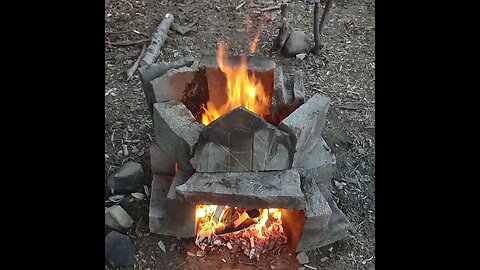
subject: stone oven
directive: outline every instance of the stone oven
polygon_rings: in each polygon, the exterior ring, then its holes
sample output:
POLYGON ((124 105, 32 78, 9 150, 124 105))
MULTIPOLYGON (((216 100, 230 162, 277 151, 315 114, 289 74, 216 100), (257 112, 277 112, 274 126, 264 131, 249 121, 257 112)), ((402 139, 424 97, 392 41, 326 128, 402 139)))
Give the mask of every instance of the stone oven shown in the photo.
POLYGON ((140 77, 154 125, 155 141, 150 150, 152 172, 153 176, 149 214, 149 226, 152 233, 185 238, 196 238, 197 245, 203 249, 219 236, 250 230, 250 258, 259 256, 259 250, 266 248, 254 242, 258 239, 281 234, 282 243, 298 252, 328 245, 345 237, 351 225, 330 195, 331 182, 336 166, 335 156, 321 135, 330 102, 328 97, 318 94, 306 99, 302 71, 294 71, 292 76, 284 76, 282 68, 269 59, 264 57, 224 56, 230 67, 237 67, 246 64, 247 75, 263 86, 263 102, 268 101, 267 105, 254 112, 244 106, 233 107, 224 113, 209 120, 205 118, 206 106, 222 106, 230 96, 226 90, 233 86, 217 56, 205 56, 200 59, 186 58, 173 62, 157 63, 140 68, 140 77), (254 245, 258 249, 252 253, 254 245))

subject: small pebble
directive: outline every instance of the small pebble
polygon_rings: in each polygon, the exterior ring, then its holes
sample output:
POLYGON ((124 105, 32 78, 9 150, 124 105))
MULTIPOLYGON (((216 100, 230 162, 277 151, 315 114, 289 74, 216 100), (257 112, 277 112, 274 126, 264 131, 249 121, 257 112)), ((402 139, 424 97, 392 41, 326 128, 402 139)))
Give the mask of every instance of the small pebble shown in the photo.
POLYGON ((196 254, 197 257, 203 257, 205 255, 205 251, 201 250, 202 251, 197 251, 196 254))

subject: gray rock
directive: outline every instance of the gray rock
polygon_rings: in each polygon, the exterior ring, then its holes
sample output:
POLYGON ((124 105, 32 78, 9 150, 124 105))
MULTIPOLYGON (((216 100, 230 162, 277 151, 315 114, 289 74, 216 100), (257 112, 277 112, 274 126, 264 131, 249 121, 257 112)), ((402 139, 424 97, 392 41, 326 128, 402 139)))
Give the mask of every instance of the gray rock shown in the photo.
POLYGON ((305 264, 309 263, 309 259, 306 253, 304 252, 299 252, 296 257, 296 258, 300 265, 301 264, 305 264))
POLYGON ((274 126, 268 123, 262 118, 242 107, 240 107, 224 115, 211 123, 201 132, 192 163, 197 172, 232 172, 285 170, 291 168, 291 161, 293 157, 293 147, 289 135, 285 132, 279 130, 274 126))
POLYGON ((281 208, 302 210, 305 209, 305 199, 300 187, 300 178, 297 172, 293 170, 287 170, 283 171, 257 172, 204 173, 196 173, 192 175, 186 183, 177 187, 177 194, 191 204, 231 205, 233 202, 238 207, 261 208, 281 208))
POLYGON ((105 238, 105 257, 111 265, 115 268, 132 266, 134 262, 135 258, 135 250, 134 245, 131 239, 126 235, 119 233, 115 231, 111 231, 105 238))
POLYGON ((150 148, 150 156, 151 170, 153 174, 163 174, 174 175, 175 164, 174 160, 173 160, 167 156, 159 146, 155 144, 152 144, 150 148))
POLYGON ((133 220, 127 212, 119 205, 114 205, 110 207, 105 207, 105 225, 115 230, 122 232, 126 232, 132 225, 133 224, 133 220))
POLYGON ((335 156, 322 137, 319 137, 314 147, 304 155, 303 159, 301 160, 294 166, 303 178, 314 179, 317 183, 321 183, 328 187, 330 187, 333 176, 336 171, 336 160, 335 156))
POLYGON ((108 185, 112 190, 114 194, 125 194, 135 192, 142 185, 145 175, 141 164, 132 161, 128 161, 112 176, 108 180, 108 185))
POLYGON ((285 56, 290 57, 295 57, 297 54, 306 53, 310 52, 311 48, 312 47, 311 42, 307 35, 302 31, 293 31, 290 35, 285 44, 282 50, 282 54, 285 56))
POLYGON ((169 190, 171 190, 180 183, 184 183, 188 178, 188 174, 179 170, 172 181, 174 182, 169 182, 157 176, 152 183, 152 193, 149 216, 149 224, 150 232, 152 233, 177 237, 187 238, 195 236, 195 205, 189 204, 178 198, 177 198, 175 193, 169 195, 169 190))
POLYGON ((195 120, 192 114, 183 103, 176 101, 167 101, 169 102, 157 103, 154 104, 154 119, 155 139, 157 144, 173 161, 177 162, 181 169, 192 173, 194 170, 190 162, 191 157, 193 156, 194 148, 198 140, 200 133, 205 126, 195 120))
POLYGON ((174 62, 170 62, 154 63, 150 65, 143 66, 139 68, 140 79, 147 101, 148 107, 151 114, 153 111, 153 104, 156 103, 152 85, 149 82, 161 76, 171 69, 175 69, 186 66, 188 67, 192 65, 194 61, 193 57, 186 57, 174 62))
POLYGON ((279 124, 278 128, 290 134, 295 145, 295 149, 296 149, 293 162, 294 167, 302 160, 304 159, 304 155, 310 151, 315 146, 323 128, 329 107, 330 99, 327 97, 319 94, 315 94, 302 105, 294 111, 279 124))

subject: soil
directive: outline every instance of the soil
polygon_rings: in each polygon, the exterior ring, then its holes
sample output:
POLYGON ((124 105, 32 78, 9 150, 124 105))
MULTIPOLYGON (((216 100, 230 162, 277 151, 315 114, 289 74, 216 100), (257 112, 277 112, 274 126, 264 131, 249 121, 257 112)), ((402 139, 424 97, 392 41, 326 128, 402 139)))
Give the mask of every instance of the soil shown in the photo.
MULTIPOLYGON (((374 0, 340 0, 335 2, 327 21, 325 32, 324 47, 320 56, 309 54, 303 59, 286 58, 277 53, 269 53, 280 24, 279 9, 273 12, 272 20, 265 24, 255 54, 271 57, 290 75, 299 68, 305 72, 306 97, 319 93, 329 96, 332 101, 323 135, 327 143, 336 154, 338 167, 333 184, 334 197, 339 207, 354 225, 354 231, 344 240, 323 248, 307 252, 310 261, 307 265, 322 269, 375 269, 375 4, 374 0)), ((174 14, 176 22, 182 25, 196 24, 192 27, 193 31, 183 36, 169 31, 169 37, 157 61, 172 61, 188 55, 198 56, 216 53, 216 43, 221 40, 227 42, 231 54, 248 53, 250 36, 245 29, 245 15, 249 13, 254 24, 260 21, 261 13, 259 9, 277 4, 277 1, 249 0, 239 10, 234 8, 243 1, 199 0, 180 0, 176 1, 156 0, 135 1, 131 0, 108 0, 105 10, 105 91, 105 108, 105 180, 129 159, 141 163, 147 175, 146 184, 151 181, 149 161, 149 148, 154 136, 151 118, 147 110, 146 100, 137 73, 130 82, 126 80, 125 70, 132 66, 140 53, 143 44, 127 46, 116 46, 111 43, 129 40, 134 41, 149 38, 167 12, 174 14), (128 153, 124 153, 123 144, 127 146, 128 153)), ((251 261, 242 254, 235 254, 226 249, 214 252, 208 252, 202 257, 187 256, 187 251, 195 253, 199 250, 191 240, 148 234, 148 201, 124 205, 135 222, 129 234, 134 238, 136 249, 135 265, 127 269, 295 269, 302 267, 295 260, 295 255, 288 252, 270 256, 259 261, 251 261), (165 253, 157 246, 160 240, 167 246, 165 253)), ((300 1, 290 1, 290 23, 293 29, 306 32, 313 43, 313 6, 300 1)))

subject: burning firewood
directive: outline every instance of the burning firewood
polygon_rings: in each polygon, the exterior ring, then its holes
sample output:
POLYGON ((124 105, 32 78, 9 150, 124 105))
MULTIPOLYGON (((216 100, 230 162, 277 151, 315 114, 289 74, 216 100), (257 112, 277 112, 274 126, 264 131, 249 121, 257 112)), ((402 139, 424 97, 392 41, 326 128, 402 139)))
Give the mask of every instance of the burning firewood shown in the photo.
POLYGON ((162 21, 157 28, 153 36, 150 44, 147 49, 143 58, 140 62, 140 67, 148 64, 152 64, 157 58, 159 56, 161 47, 163 46, 167 38, 167 34, 173 22, 174 18, 173 14, 167 13, 162 21))
POLYGON ((277 251, 286 243, 287 239, 281 224, 281 211, 278 209, 258 209, 215 206, 216 205, 202 205, 197 208, 197 215, 198 229, 195 243, 200 249, 204 250, 208 247, 216 247, 226 245, 228 249, 233 249, 231 242, 235 242, 247 257, 259 260, 261 254, 268 252, 273 252, 277 251))

